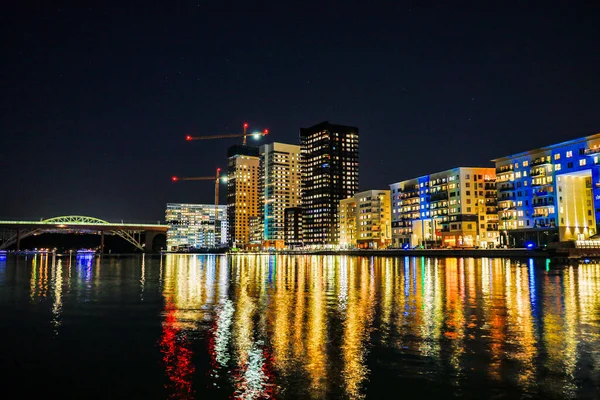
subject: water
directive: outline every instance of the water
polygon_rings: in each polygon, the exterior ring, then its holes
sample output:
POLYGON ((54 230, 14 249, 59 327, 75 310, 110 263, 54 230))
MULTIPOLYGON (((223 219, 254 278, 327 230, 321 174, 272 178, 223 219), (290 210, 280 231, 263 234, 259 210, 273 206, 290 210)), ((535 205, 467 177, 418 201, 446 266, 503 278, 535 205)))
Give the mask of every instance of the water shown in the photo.
POLYGON ((476 259, 383 258, 328 256, 203 256, 171 255, 160 257, 60 257, 51 255, 0 258, 0 362, 4 389, 25 398, 40 393, 47 397, 181 399, 204 398, 397 398, 410 399, 443 398, 600 398, 600 264, 585 264, 558 270, 549 268, 546 262, 476 259))

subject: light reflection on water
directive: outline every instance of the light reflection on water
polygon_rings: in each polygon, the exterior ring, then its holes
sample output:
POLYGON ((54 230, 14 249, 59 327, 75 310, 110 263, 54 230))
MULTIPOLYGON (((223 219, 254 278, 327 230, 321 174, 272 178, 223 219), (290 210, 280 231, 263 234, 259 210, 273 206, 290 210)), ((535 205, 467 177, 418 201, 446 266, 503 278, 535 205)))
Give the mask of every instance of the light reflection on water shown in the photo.
MULTIPOLYGON (((547 268, 545 260, 516 262, 504 259, 439 259, 418 257, 390 258, 325 256, 207 256, 169 255, 160 258, 142 257, 122 261, 85 257, 61 258, 46 254, 18 261, 9 259, 0 265, 0 293, 4 309, 8 306, 9 287, 27 284, 28 308, 42 307, 49 301, 49 321, 55 340, 60 340, 63 326, 79 316, 68 314, 73 304, 110 305, 125 297, 130 307, 144 303, 158 310, 144 318, 150 326, 161 325, 158 335, 150 338, 157 345, 138 350, 159 355, 157 362, 138 366, 141 375, 158 371, 164 378, 156 398, 378 398, 394 391, 409 399, 429 396, 497 398, 530 397, 565 398, 600 398, 600 264, 585 264, 558 269, 547 268), (29 270, 26 282, 20 282, 25 268, 29 270)), ((119 327, 124 332, 137 330, 124 319, 119 327)))

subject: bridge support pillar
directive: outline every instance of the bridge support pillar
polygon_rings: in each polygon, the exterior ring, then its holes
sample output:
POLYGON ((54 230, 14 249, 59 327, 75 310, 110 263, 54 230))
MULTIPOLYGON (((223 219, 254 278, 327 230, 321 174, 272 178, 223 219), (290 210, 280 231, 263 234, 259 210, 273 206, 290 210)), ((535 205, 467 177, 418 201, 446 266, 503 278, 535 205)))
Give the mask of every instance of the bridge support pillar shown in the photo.
POLYGON ((101 239, 100 250, 100 254, 104 254, 104 237, 105 233, 103 229, 101 232, 101 239))
POLYGON ((156 237, 157 232, 153 231, 145 231, 145 247, 144 252, 149 253, 155 252, 154 251, 152 247, 152 246, 155 235, 156 237))
POLYGON ((21 232, 18 228, 17 232, 16 245, 16 251, 20 251, 20 240, 21 232))

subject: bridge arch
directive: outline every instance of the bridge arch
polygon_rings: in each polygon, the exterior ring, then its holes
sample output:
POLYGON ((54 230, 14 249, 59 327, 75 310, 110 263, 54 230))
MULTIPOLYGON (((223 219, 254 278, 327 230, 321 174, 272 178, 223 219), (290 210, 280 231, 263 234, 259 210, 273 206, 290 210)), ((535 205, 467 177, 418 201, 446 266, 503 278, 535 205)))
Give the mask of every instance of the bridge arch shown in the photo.
POLYGON ((0 250, 6 249, 23 239, 30 236, 47 232, 65 230, 63 231, 76 230, 79 225, 81 231, 98 231, 92 228, 98 226, 99 230, 119 236, 143 252, 145 247, 127 230, 123 229, 102 229, 103 226, 110 225, 118 225, 98 218, 78 215, 72 215, 70 216, 61 216, 45 219, 38 222, 36 227, 32 228, 18 229, 16 233, 0 245, 0 250))

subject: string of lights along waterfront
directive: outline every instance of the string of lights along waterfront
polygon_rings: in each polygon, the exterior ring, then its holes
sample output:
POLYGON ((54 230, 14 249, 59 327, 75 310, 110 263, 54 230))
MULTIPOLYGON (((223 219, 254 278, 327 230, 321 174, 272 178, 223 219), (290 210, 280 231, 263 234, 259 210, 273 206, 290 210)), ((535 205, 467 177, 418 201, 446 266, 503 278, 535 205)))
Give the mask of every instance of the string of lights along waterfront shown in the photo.
POLYGON ((58 256, 51 254, 0 257, 0 329, 9 333, 0 345, 2 371, 12 374, 7 386, 24 398, 40 392, 55 398, 86 397, 91 387, 98 398, 198 399, 203 398, 281 399, 386 398, 392 393, 407 399, 442 398, 494 398, 597 399, 600 394, 600 264, 588 263, 566 267, 539 260, 401 257, 397 258, 300 255, 186 255, 95 257, 89 254, 58 256))

